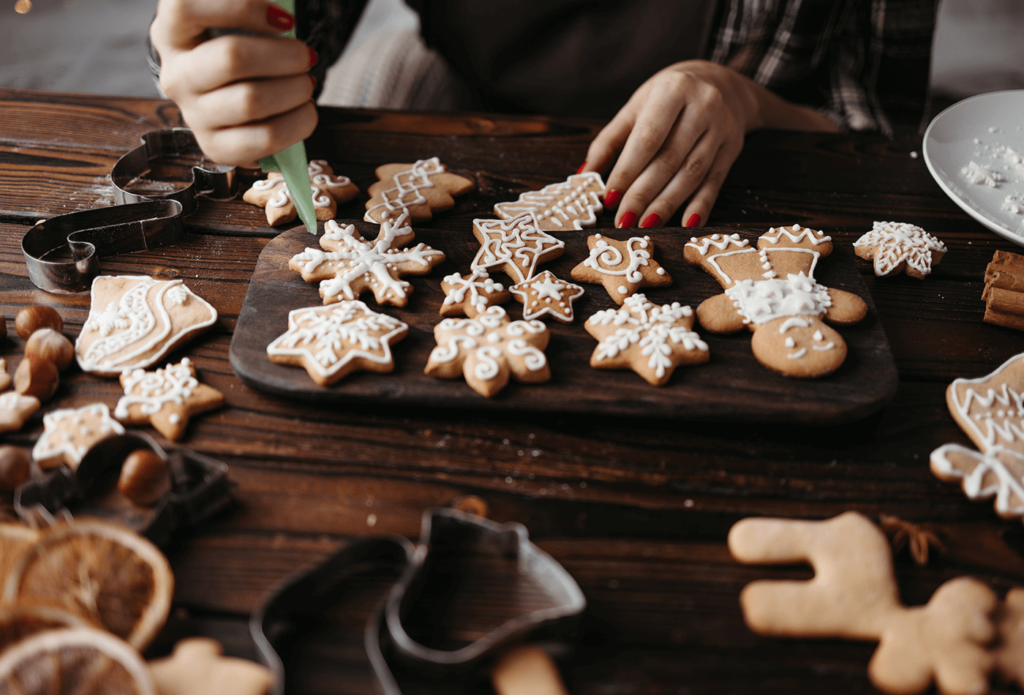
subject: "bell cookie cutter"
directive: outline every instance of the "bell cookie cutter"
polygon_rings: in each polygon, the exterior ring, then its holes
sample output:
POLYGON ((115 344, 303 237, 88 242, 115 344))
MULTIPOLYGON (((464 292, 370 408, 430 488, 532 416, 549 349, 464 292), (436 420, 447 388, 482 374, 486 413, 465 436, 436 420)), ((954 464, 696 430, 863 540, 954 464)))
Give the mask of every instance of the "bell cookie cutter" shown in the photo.
POLYGON ((93 278, 99 274, 99 257, 176 245, 186 239, 183 218, 195 212, 199 195, 215 199, 229 199, 237 195, 238 183, 235 167, 219 165, 191 165, 191 181, 183 188, 165 193, 133 194, 127 187, 151 171, 153 159, 171 161, 175 158, 201 159, 203 155, 191 130, 186 128, 173 128, 148 132, 141 137, 142 144, 122 156, 113 166, 110 176, 117 205, 102 209, 81 211, 41 221, 27 231, 22 240, 22 249, 32 282, 41 289, 55 294, 70 294, 88 291, 93 278))

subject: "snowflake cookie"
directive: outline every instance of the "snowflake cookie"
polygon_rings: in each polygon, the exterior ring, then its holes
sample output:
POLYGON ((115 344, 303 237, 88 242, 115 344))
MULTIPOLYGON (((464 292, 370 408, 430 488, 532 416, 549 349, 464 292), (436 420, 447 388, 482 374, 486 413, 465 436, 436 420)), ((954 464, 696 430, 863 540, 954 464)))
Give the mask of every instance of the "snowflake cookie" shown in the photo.
POLYGON ((146 276, 97 276, 92 283, 90 312, 75 344, 77 362, 83 371, 103 376, 118 376, 124 371, 151 366, 184 342, 213 326, 218 316, 216 309, 186 287, 181 280, 160 280, 146 276))
POLYGON ((0 433, 20 430, 28 418, 40 408, 40 400, 33 396, 25 396, 15 391, 11 391, 0 394, 0 433))
POLYGON ((667 384, 677 366, 706 363, 710 356, 707 344, 693 331, 694 315, 690 307, 676 303, 658 306, 650 302, 644 294, 636 294, 627 298, 618 310, 610 309, 597 312, 583 326, 599 343, 591 357, 590 366, 596 369, 631 369, 651 384, 657 386, 667 384))
MULTIPOLYGON (((334 175, 326 160, 311 160, 307 166, 312 190, 314 209, 318 220, 334 219, 338 204, 342 204, 354 198, 359 192, 358 187, 347 177, 334 175)), ((298 213, 282 174, 275 172, 270 172, 267 179, 255 182, 251 188, 243 194, 243 201, 265 208, 268 222, 271 226, 287 223, 295 219, 298 213)))
POLYGON ((221 406, 225 399, 220 391, 198 382, 194 365, 189 358, 183 358, 181 362, 153 371, 138 369, 122 373, 120 379, 125 395, 120 398, 115 408, 114 415, 120 422, 130 425, 149 423, 166 438, 171 441, 177 441, 183 436, 191 416, 203 413, 221 406))
POLYGON ((471 318, 486 310, 488 306, 504 303, 510 299, 511 295, 502 285, 490 278, 486 270, 478 269, 466 276, 456 273, 445 277, 440 286, 445 295, 439 314, 444 317, 465 315, 471 318))
POLYGON ((523 305, 523 318, 529 320, 548 315, 563 323, 571 323, 574 318, 572 303, 584 294, 584 289, 578 285, 560 280, 550 271, 545 270, 529 280, 520 283, 509 289, 519 303, 523 305))
POLYGON ((44 415, 44 431, 33 448, 32 455, 40 467, 45 469, 65 465, 74 470, 91 447, 100 441, 114 435, 124 434, 125 430, 118 422, 111 417, 108 407, 101 403, 94 403, 82 407, 54 410, 44 415))
POLYGON ((376 175, 380 180, 369 187, 370 200, 366 204, 365 221, 379 224, 386 220, 394 220, 406 213, 410 222, 420 222, 430 220, 434 212, 445 211, 454 206, 453 196, 461 195, 475 188, 474 183, 467 178, 450 173, 438 158, 424 159, 411 164, 389 164, 376 168, 376 175))
POLYGON ((275 339, 266 349, 271 362, 304 367, 312 379, 321 386, 331 385, 354 371, 360 370, 384 373, 394 371, 394 361, 390 346, 406 336, 408 329, 406 324, 392 317, 372 311, 362 301, 347 300, 325 306, 297 309, 289 312, 289 326, 287 332, 275 339))
POLYGON ((468 385, 483 396, 490 398, 506 386, 511 376, 523 383, 541 383, 550 380, 550 370, 544 351, 549 341, 549 331, 541 321, 510 320, 504 309, 498 306, 492 306, 474 319, 445 319, 436 326, 434 332, 437 345, 431 353, 425 369, 427 375, 450 379, 464 376, 468 385))
POLYGON ((614 240, 598 234, 588 237, 589 256, 571 271, 572 279, 583 282, 603 285, 616 304, 622 305, 624 300, 643 287, 664 287, 673 283, 670 275, 653 258, 654 245, 649 237, 632 237, 625 241, 614 240))
POLYGON ((474 235, 482 245, 471 264, 473 271, 495 269, 505 272, 517 284, 533 277, 539 264, 558 258, 564 251, 564 242, 551 236, 540 228, 533 213, 528 212, 509 220, 474 219, 474 235))
POLYGON ((602 202, 605 192, 605 185, 600 175, 594 172, 570 176, 566 181, 549 185, 538 191, 532 191, 521 194, 517 201, 496 204, 494 210, 496 215, 505 220, 513 219, 526 212, 533 212, 541 229, 548 231, 565 231, 571 229, 579 230, 596 225, 596 215, 602 211, 602 202))
POLYGON ((874 222, 872 230, 853 243, 857 257, 874 261, 874 271, 877 276, 897 275, 901 270, 911 277, 922 279, 930 273, 933 265, 938 265, 947 249, 942 242, 921 228, 910 224, 891 222, 874 222))
POLYGON ((299 273, 306 282, 319 282, 319 291, 325 305, 345 300, 356 300, 364 291, 372 290, 378 303, 404 307, 413 286, 399 278, 403 275, 424 275, 445 259, 445 253, 421 243, 411 248, 403 247, 414 240, 414 231, 407 223, 407 217, 403 216, 392 222, 385 220, 375 240, 371 242, 364 239, 353 225, 340 226, 334 219, 327 222, 319 243, 323 250, 310 248, 294 256, 289 263, 289 268, 299 273))

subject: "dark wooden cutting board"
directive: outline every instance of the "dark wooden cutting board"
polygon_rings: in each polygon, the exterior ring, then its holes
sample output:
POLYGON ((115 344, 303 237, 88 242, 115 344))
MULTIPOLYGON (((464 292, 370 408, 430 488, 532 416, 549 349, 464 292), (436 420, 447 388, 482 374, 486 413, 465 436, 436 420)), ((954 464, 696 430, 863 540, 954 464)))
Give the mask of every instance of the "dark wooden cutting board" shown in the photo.
MULTIPOLYGON (((858 325, 839 329, 849 347, 847 360, 835 374, 820 380, 798 380, 779 376, 760 365, 751 353, 749 331, 720 337, 695 327, 710 348, 710 361, 704 365, 678 368, 667 386, 653 387, 631 371, 593 370, 588 361, 597 343, 583 328, 584 321, 598 310, 616 307, 601 285, 584 285, 587 293, 575 302, 575 323, 567 325, 548 320, 552 338, 546 352, 552 371, 552 381, 534 386, 513 381, 491 400, 478 395, 462 379, 449 381, 427 376, 423 371, 434 345, 433 331, 444 296, 439 284, 445 275, 455 272, 466 274, 479 246, 472 233, 419 228, 415 239, 445 252, 448 258, 428 276, 407 278, 415 288, 406 308, 378 307, 369 292, 360 297, 370 308, 394 316, 409 325, 408 337, 393 347, 396 365, 392 374, 355 373, 328 387, 317 386, 304 369, 271 363, 265 350, 268 344, 287 330, 289 310, 321 304, 316 284, 308 284, 287 267, 291 257, 308 246, 319 247, 318 240, 299 227, 283 233, 268 243, 258 260, 231 343, 230 360, 236 375, 250 387, 267 393, 308 402, 337 403, 377 402, 440 408, 573 413, 696 419, 732 418, 749 422, 837 423, 860 419, 882 408, 897 391, 898 371, 873 303, 850 250, 839 246, 817 265, 817 279, 826 286, 847 290, 861 296, 869 306, 868 316, 858 325)), ((723 290, 709 275, 683 261, 683 250, 691 235, 677 228, 642 230, 656 243, 655 257, 674 278, 673 286, 647 292, 649 299, 659 304, 676 301, 695 308, 701 301, 723 290)), ((564 256, 541 267, 568 281, 571 269, 587 256, 586 236, 596 233, 621 240, 638 233, 611 229, 558 233, 566 244, 564 256)), ((762 231, 702 229, 702 234, 739 232, 753 243, 762 231)), ((359 223, 356 228, 369 239, 376 236, 377 225, 359 223)), ((521 318, 521 305, 511 302, 504 305, 512 319, 521 318)), ((508 287, 508 276, 496 272, 493 276, 508 287)))

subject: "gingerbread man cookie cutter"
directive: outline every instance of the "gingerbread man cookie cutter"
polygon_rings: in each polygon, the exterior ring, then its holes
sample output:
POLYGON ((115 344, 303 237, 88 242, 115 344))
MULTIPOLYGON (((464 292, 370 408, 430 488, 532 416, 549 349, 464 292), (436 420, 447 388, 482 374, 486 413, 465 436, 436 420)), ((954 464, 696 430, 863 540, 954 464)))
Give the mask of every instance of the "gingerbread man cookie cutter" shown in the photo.
POLYGON ((142 144, 122 156, 113 166, 110 176, 117 204, 111 207, 75 212, 40 221, 26 232, 22 240, 22 249, 31 280, 39 289, 58 294, 70 294, 88 291, 92 280, 100 273, 99 257, 172 246, 185 240, 184 218, 196 211, 198 196, 228 200, 237 194, 238 184, 234 167, 211 164, 189 166, 190 178, 185 187, 165 193, 134 194, 127 187, 151 171, 154 160, 196 159, 204 157, 190 129, 184 128, 150 131, 142 136, 142 144))

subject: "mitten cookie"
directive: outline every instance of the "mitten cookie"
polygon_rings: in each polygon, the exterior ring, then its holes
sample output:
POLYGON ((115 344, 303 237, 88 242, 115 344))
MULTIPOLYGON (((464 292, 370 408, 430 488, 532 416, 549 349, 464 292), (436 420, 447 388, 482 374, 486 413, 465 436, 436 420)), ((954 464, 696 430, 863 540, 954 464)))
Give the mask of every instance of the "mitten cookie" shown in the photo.
MULTIPOLYGON (((310 179, 315 213, 318 220, 329 220, 335 217, 337 206, 350 200, 358 194, 359 188, 346 176, 335 176, 326 160, 311 160, 308 165, 308 172, 310 179)), ((264 207, 269 225, 274 226, 292 221, 298 214, 289 190, 281 173, 271 172, 266 180, 256 181, 250 189, 243 194, 243 200, 259 207, 264 207)))
POLYGON ((616 304, 622 305, 625 299, 645 287, 657 288, 670 285, 673 281, 666 270, 653 260, 654 245, 649 237, 632 237, 625 241, 614 240, 598 234, 588 237, 589 256, 571 270, 571 278, 577 281, 603 285, 616 304))
POLYGON ((370 200, 366 204, 365 221, 381 224, 385 220, 395 220, 406 212, 410 223, 430 220, 434 212, 446 211, 455 205, 453 196, 462 195, 475 187, 471 180, 448 172, 438 157, 425 160, 420 160, 412 164, 389 164, 376 168, 376 175, 380 180, 369 187, 370 200))
POLYGON ((921 279, 930 274, 933 265, 938 265, 947 250, 942 242, 921 228, 911 224, 892 222, 875 222, 872 230, 861 237, 853 244, 857 256, 866 260, 873 260, 875 275, 880 276, 894 275, 902 271, 912 278, 921 279))
POLYGON ((540 228, 533 213, 526 213, 509 220, 474 219, 474 235, 482 245, 471 264, 472 270, 499 270, 505 272, 517 284, 534 277, 538 264, 559 258, 564 250, 564 242, 549 235, 540 228))
POLYGON ((526 212, 533 212, 541 229, 548 231, 563 231, 571 229, 578 230, 596 225, 596 215, 602 211, 602 202, 605 192, 605 185, 600 175, 595 172, 572 175, 564 182, 549 185, 538 191, 532 191, 521 194, 517 201, 496 204, 494 210, 497 216, 505 220, 513 219, 526 212))

